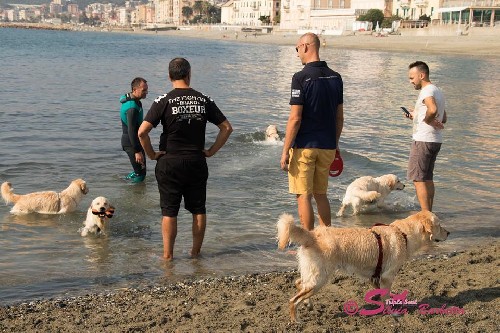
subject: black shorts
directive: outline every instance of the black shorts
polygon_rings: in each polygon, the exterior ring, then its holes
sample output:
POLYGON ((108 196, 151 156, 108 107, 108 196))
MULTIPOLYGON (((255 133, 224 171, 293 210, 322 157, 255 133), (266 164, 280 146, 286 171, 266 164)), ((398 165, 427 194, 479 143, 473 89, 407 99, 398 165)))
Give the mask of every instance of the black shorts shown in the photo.
POLYGON ((408 167, 407 176, 408 180, 417 181, 429 181, 433 180, 433 172, 435 164, 436 158, 439 152, 441 147, 441 143, 431 142, 427 142, 413 141, 411 146, 408 167))
POLYGON ((157 180, 160 197, 160 204, 163 216, 176 217, 179 211, 182 198, 184 197, 184 208, 193 214, 206 214, 206 193, 208 174, 208 168, 205 158, 195 159, 185 159, 163 155, 157 162, 155 170, 155 175, 157 180))

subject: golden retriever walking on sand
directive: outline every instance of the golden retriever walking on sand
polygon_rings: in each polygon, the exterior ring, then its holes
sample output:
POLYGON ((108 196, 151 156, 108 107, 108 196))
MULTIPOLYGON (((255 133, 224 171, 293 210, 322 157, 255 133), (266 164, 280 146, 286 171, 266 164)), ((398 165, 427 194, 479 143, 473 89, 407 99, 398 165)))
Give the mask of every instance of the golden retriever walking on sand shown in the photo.
POLYGON ((295 283, 298 293, 290 299, 290 313, 292 321, 297 321, 297 306, 318 292, 335 270, 340 270, 371 281, 374 287, 390 290, 396 275, 405 261, 419 250, 434 241, 444 241, 450 233, 440 226, 438 219, 432 212, 418 212, 405 219, 395 221, 389 225, 374 226, 370 229, 366 228, 337 228, 320 226, 311 231, 307 231, 294 223, 294 218, 288 214, 282 214, 277 224, 278 236, 278 247, 283 250, 289 242, 300 244, 297 254, 300 276, 295 283))
POLYGON ((21 195, 13 193, 13 188, 9 182, 4 182, 1 186, 1 195, 6 204, 14 203, 14 205, 10 212, 13 214, 26 214, 35 212, 45 214, 61 214, 71 212, 75 210, 82 199, 84 195, 88 193, 88 189, 85 181, 81 179, 77 179, 72 181, 68 188, 60 192, 50 191, 37 192, 21 195))

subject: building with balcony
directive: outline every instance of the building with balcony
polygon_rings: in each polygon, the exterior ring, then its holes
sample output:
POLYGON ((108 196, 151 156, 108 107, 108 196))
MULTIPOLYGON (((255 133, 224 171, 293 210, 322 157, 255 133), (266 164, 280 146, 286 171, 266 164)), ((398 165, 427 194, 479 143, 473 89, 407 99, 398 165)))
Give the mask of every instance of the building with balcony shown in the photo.
POLYGON ((446 24, 466 24, 470 27, 494 27, 500 24, 500 0, 443 0, 441 7, 438 11, 440 14, 440 22, 446 24))
POLYGON ((393 7, 393 14, 401 17, 406 20, 412 21, 416 21, 423 15, 430 17, 432 22, 438 22, 442 24, 471 24, 471 26, 492 26, 500 24, 500 0, 394 0, 393 7))
POLYGON ((280 27, 283 30, 296 30, 300 32, 306 31, 310 31, 327 35, 338 35, 353 30, 353 25, 359 15, 366 13, 370 9, 379 9, 383 11, 385 16, 392 16, 394 0, 282 0, 280 27))
POLYGON ((274 22, 279 14, 280 0, 233 0, 232 18, 225 14, 225 19, 230 21, 226 24, 233 24, 245 26, 258 26, 267 25, 267 23, 261 22, 260 17, 268 17, 270 22, 274 22))
POLYGON ((421 16, 425 15, 433 19, 439 19, 439 14, 438 12, 440 0, 397 0, 393 2, 392 14, 401 17, 406 20, 418 20, 421 16))

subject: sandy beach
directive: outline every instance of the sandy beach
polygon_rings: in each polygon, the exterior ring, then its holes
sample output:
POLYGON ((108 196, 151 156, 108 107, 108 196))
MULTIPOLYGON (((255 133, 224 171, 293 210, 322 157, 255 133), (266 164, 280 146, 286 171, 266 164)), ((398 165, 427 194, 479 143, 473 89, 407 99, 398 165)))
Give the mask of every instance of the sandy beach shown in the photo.
POLYGON ((355 301, 360 309, 378 310, 382 307, 365 303, 365 293, 371 289, 369 285, 350 276, 336 275, 313 299, 313 310, 299 307, 299 323, 290 323, 288 301, 294 292, 293 282, 298 276, 297 270, 186 281, 169 285, 153 286, 140 290, 132 289, 120 290, 107 294, 96 294, 64 299, 53 299, 0 307, 0 332, 350 332, 354 331, 365 332, 498 332, 500 320, 499 241, 492 240, 482 246, 459 253, 421 257, 407 262, 396 278, 393 291, 400 293, 408 289, 407 306, 395 305, 391 308, 386 308, 385 312, 400 312, 399 316, 381 313, 363 316, 356 312, 355 301))
MULTIPOLYGON (((372 50, 394 52, 408 52, 438 54, 445 54, 466 55, 486 57, 500 57, 500 29, 490 30, 468 36, 427 36, 399 35, 390 35, 378 38, 376 34, 362 34, 339 36, 321 36, 323 47, 330 48, 372 50)), ((224 40, 233 42, 271 44, 295 46, 299 36, 290 32, 281 32, 277 31, 269 34, 255 34, 238 32, 237 36, 234 31, 224 31, 192 29, 194 30, 174 30, 157 32, 158 35, 224 40)), ((141 31, 137 33, 155 34, 155 32, 141 31)))

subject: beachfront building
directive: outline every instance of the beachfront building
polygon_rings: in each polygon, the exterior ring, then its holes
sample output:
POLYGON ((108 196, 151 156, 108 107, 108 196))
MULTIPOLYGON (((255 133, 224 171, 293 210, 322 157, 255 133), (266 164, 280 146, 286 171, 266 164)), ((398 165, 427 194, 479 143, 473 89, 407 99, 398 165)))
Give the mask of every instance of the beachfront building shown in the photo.
POLYGON ((352 31, 354 22, 358 16, 365 13, 370 9, 379 9, 386 12, 389 17, 392 10, 392 0, 283 0, 281 10, 280 30, 298 31, 300 33, 307 31, 311 31, 319 34, 330 35, 340 35, 348 31, 352 31))
POLYGON ((221 6, 221 22, 229 25, 252 26, 258 26, 267 25, 276 21, 280 14, 280 0, 230 0, 221 6))
POLYGON ((392 8, 392 14, 400 17, 406 20, 419 20, 420 17, 424 15, 431 18, 431 20, 440 18, 439 17, 438 9, 442 0, 394 0, 392 8))
POLYGON ((155 14, 155 8, 154 4, 150 2, 151 3, 145 4, 141 4, 136 7, 135 10, 134 20, 130 19, 133 26, 138 24, 140 26, 145 24, 154 23, 156 19, 155 14))
POLYGON ((233 8, 234 0, 230 0, 225 3, 221 5, 221 23, 224 24, 230 24, 230 22, 233 22, 234 18, 234 12, 233 8))
POLYGON ((444 24, 464 24, 470 27, 494 27, 500 24, 500 0, 444 0, 441 7, 438 11, 440 15, 440 22, 444 24))
MULTIPOLYGON (((434 24, 461 24, 484 27, 489 26, 494 27, 496 22, 500 22, 500 0, 394 0, 393 5, 393 14, 401 17, 408 22, 417 22, 424 15, 430 18, 434 24)), ((426 27, 417 25, 412 27, 426 27)))
POLYGON ((151 0, 155 8, 155 25, 158 27, 169 25, 182 25, 185 19, 183 16, 183 7, 193 7, 195 0, 151 0))

